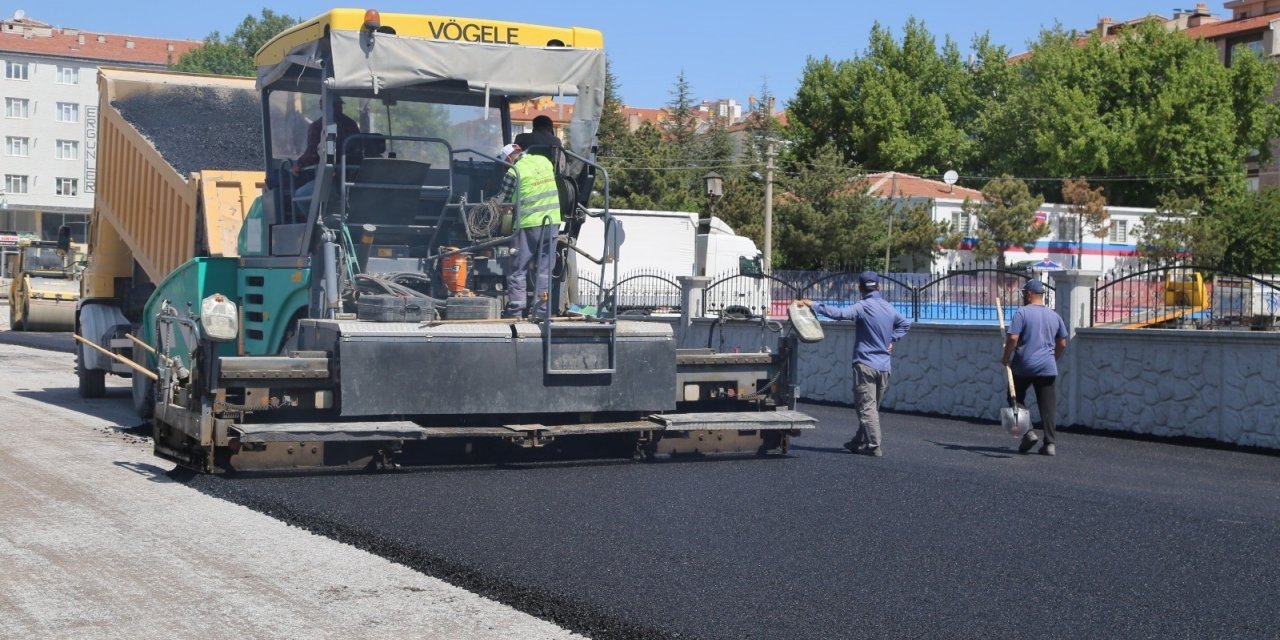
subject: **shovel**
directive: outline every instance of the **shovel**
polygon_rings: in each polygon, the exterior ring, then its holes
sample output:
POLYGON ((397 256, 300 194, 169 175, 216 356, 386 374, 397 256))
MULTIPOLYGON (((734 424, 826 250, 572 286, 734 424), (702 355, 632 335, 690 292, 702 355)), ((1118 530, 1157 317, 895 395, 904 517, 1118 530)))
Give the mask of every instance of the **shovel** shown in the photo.
MULTIPOLYGON (((1016 401, 1015 386, 1011 368, 1006 365, 1004 366, 1008 387, 1008 406, 1001 409, 1000 415, 1002 427, 1011 435, 1020 438, 1031 429, 1031 420, 1029 412, 1026 408, 1016 401)), ((1002 340, 1005 335, 1005 327, 1000 300, 997 296, 995 301, 1002 340)))

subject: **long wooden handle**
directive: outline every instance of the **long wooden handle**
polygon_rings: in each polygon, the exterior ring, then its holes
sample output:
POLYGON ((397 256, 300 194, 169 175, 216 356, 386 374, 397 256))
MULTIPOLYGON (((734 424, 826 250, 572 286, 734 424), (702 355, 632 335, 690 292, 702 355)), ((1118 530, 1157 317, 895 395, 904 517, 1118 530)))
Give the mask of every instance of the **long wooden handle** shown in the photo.
POLYGON ((153 381, 158 381, 158 376, 144 367, 129 359, 114 353, 78 335, 72 334, 75 339, 120 362, 130 367, 139 373, 147 376, 153 381))
POLYGON ((1012 402, 1016 397, 1016 393, 1014 380, 1011 368, 1007 365, 1003 368, 1005 368, 1009 390, 1009 397, 1012 402))

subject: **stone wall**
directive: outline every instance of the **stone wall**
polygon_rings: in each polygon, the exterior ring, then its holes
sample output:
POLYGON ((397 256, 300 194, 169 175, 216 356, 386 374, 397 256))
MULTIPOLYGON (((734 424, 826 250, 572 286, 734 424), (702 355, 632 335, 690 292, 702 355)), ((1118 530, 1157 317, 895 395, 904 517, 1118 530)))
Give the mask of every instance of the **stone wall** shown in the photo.
MULTIPOLYGON (((1218 331, 1079 329, 1061 361, 1058 394, 1058 423, 1166 436, 1207 438, 1241 445, 1280 448, 1280 334, 1218 331)), ((998 327, 918 323, 895 348, 892 381, 884 406, 892 410, 933 413, 957 417, 997 420, 1007 392, 1000 361, 1001 337, 998 327)), ((825 341, 801 346, 801 393, 806 399, 852 403, 851 357, 854 334, 852 323, 824 323, 825 341)), ((713 347, 723 351, 776 350, 778 333, 761 329, 759 322, 717 322, 695 319, 681 338, 681 347, 713 347)), ((1029 406, 1034 421, 1039 419, 1034 401, 1029 406)))

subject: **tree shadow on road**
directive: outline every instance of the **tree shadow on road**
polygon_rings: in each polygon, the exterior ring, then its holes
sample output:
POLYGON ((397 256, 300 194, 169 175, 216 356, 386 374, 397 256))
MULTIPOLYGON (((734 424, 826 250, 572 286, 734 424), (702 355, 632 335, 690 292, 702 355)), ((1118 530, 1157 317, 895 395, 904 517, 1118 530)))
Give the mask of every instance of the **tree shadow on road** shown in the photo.
POLYGON ((938 442, 930 440, 925 440, 929 443, 943 448, 949 451, 965 451, 991 458, 1002 458, 1007 459, 1015 457, 1009 448, 1005 447, 972 446, 938 442))
POLYGON ((13 394, 35 400, 53 406, 70 410, 115 424, 120 424, 122 412, 132 415, 131 396, 131 388, 122 386, 107 386, 105 398, 99 399, 85 399, 80 397, 77 389, 73 387, 55 387, 36 389, 16 389, 13 394))

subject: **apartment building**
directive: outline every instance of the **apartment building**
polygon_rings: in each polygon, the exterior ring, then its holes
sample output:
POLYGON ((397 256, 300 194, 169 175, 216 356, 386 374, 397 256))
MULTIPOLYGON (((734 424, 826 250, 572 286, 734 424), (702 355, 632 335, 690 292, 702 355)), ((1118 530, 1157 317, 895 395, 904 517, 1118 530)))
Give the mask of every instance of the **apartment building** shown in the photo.
POLYGON ((32 19, 20 11, 0 22, 0 98, 3 102, 3 115, 0 119, 0 177, 0 232, 54 240, 59 226, 70 225, 75 239, 81 242, 93 203, 96 167, 96 132, 98 101, 96 72, 99 65, 162 68, 201 43, 197 41, 172 40, 90 32, 54 26, 32 19))

